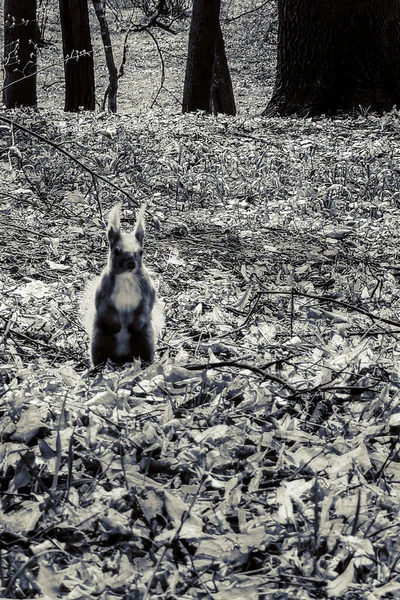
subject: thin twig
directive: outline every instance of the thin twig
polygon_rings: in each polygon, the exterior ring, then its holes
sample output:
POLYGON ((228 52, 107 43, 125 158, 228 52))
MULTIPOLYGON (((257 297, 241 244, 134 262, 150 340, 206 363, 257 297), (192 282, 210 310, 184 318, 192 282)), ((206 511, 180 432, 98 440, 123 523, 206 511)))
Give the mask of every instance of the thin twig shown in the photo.
POLYGON ((276 376, 268 373, 264 370, 256 366, 247 363, 243 363, 239 361, 222 361, 216 363, 194 364, 186 365, 185 368, 189 370, 198 370, 219 368, 230 367, 235 368, 239 368, 253 372, 260 375, 264 378, 272 381, 278 383, 296 395, 301 393, 288 383, 276 376))
POLYGON ((271 0, 267 0, 267 1, 256 7, 240 14, 232 17, 226 17, 228 18, 222 20, 223 23, 227 23, 227 24, 239 19, 246 15, 251 14, 258 11, 263 8, 269 4, 271 4, 271 0))
MULTIPOLYGON (((14 335, 32 344, 35 344, 40 347, 45 349, 54 351, 57 355, 61 354, 76 359, 76 354, 68 351, 68 350, 58 348, 40 340, 28 336, 11 328, 10 328, 8 332, 10 336, 14 335)), ((4 332, 4 329, 0 328, 0 332, 4 332)))
POLYGON ((27 128, 4 116, 0 115, 0 120, 6 123, 12 127, 14 127, 35 138, 51 146, 77 164, 84 170, 93 176, 97 177, 97 178, 126 196, 135 206, 139 207, 140 203, 136 200, 127 192, 119 186, 93 170, 93 169, 89 167, 71 153, 58 144, 35 132, 27 128))
POLYGON ((154 99, 153 100, 150 108, 154 108, 153 107, 157 100, 160 93, 163 88, 165 80, 165 64, 161 49, 157 40, 153 33, 148 29, 145 29, 146 33, 152 38, 155 44, 160 58, 161 64, 161 79, 159 89, 158 89, 154 99))
POLYGON ((21 565, 13 575, 10 580, 4 592, 4 597, 7 598, 12 590, 17 580, 28 567, 32 564, 36 563, 37 559, 50 553, 61 553, 68 556, 67 552, 59 548, 50 548, 48 549, 33 555, 27 561, 21 565))
POLYGON ((384 323, 398 327, 400 327, 400 321, 397 321, 376 315, 367 310, 344 301, 333 298, 335 297, 325 296, 321 296, 314 294, 303 292, 294 289, 290 291, 268 290, 261 290, 260 294, 274 294, 291 295, 313 299, 322 302, 334 303, 335 304, 349 309, 364 315, 375 321, 380 321, 384 323))
POLYGON ((150 592, 153 582, 158 570, 161 563, 167 551, 171 546, 174 541, 178 539, 180 533, 185 522, 189 518, 192 509, 196 501, 203 486, 205 479, 203 477, 197 490, 192 499, 187 511, 182 512, 180 523, 174 534, 168 543, 165 545, 155 566, 151 577, 147 585, 143 600, 147 600, 150 596, 150 592))

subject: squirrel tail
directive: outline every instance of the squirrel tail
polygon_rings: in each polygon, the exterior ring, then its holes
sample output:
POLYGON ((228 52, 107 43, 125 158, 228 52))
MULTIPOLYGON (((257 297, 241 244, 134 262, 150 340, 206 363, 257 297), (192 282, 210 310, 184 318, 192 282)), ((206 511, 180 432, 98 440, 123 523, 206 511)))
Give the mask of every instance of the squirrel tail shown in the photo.
POLYGON ((96 292, 100 283, 101 275, 92 279, 87 280, 83 291, 79 299, 80 317, 88 336, 89 336, 90 341, 93 334, 93 328, 96 311, 95 304, 95 300, 96 292))
POLYGON ((164 310, 165 304, 160 298, 156 297, 154 305, 152 310, 151 317, 154 334, 155 341, 159 338, 161 331, 165 325, 165 321, 164 310))

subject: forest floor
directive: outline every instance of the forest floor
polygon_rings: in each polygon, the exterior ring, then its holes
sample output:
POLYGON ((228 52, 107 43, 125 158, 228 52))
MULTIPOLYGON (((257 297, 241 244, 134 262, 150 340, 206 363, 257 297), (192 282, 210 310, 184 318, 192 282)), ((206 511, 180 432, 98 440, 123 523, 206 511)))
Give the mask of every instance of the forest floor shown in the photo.
MULTIPOLYGON (((0 360, 1 488, 0 598, 187 599, 241 600, 334 598, 371 600, 400 597, 400 465, 399 446, 400 424, 400 256, 400 115, 395 111, 380 118, 369 113, 331 119, 267 119, 257 116, 265 105, 263 88, 255 86, 234 117, 180 114, 176 106, 136 104, 130 114, 65 114, 59 109, 0 113, 54 144, 0 123, 0 247, 0 360), (100 272, 108 255, 103 218, 118 199, 124 202, 122 225, 133 226, 136 208, 145 200, 148 204, 145 262, 155 274, 165 305, 166 322, 154 364, 142 370, 136 365, 90 372, 86 336, 80 321, 79 300, 87 278, 100 272), (103 180, 60 152, 55 143, 103 180)), ((235 78, 242 100, 246 99, 246 78, 235 78)), ((120 104, 132 102, 126 89, 120 104)), ((229 43, 239 45, 233 32, 229 43)))

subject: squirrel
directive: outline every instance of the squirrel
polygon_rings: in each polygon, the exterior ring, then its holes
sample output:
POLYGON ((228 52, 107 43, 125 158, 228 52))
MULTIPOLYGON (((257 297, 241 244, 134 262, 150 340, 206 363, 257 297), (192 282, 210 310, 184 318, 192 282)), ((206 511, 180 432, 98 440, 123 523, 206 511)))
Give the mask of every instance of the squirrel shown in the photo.
POLYGON ((133 233, 122 233, 120 229, 120 221, 121 201, 111 211, 108 219, 107 234, 109 246, 108 262, 99 277, 87 284, 82 301, 83 321, 90 339, 92 366, 104 365, 108 359, 121 365, 139 358, 145 363, 151 363, 154 359, 156 337, 164 323, 161 301, 157 300, 154 284, 142 260, 145 225, 144 219, 145 205, 140 208, 133 233))

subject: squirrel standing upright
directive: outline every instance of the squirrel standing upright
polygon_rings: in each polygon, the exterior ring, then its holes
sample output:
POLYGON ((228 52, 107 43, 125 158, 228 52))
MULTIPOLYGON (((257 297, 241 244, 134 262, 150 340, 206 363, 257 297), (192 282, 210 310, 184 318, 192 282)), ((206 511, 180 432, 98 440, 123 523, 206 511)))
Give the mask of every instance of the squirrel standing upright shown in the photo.
POLYGON ((161 328, 163 317, 160 304, 156 299, 154 284, 142 260, 145 227, 144 220, 145 204, 139 211, 133 233, 121 233, 120 228, 120 218, 121 202, 111 210, 108 221, 107 234, 109 245, 108 262, 100 277, 88 286, 83 303, 83 319, 91 340, 91 358, 94 366, 106 363, 107 359, 120 364, 139 358, 146 363, 151 363, 154 359, 156 332, 161 328))

